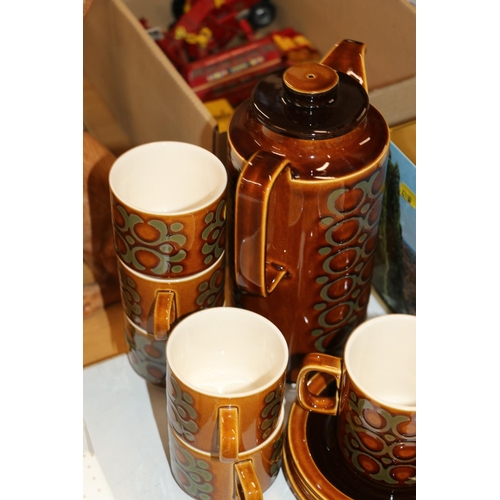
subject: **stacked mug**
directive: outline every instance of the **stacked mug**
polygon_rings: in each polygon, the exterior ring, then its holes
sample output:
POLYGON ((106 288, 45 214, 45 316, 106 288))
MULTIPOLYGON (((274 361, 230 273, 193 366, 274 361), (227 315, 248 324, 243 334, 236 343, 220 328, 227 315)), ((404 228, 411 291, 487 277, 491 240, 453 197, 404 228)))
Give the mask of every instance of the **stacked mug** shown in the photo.
POLYGON ((167 370, 167 408, 170 466, 174 479, 183 491, 197 500, 222 500, 245 499, 262 500, 263 494, 275 481, 281 466, 285 410, 284 393, 289 352, 285 337, 275 325, 259 314, 235 307, 215 307, 195 312, 183 319, 173 328, 166 346, 167 370))
POLYGON ((226 204, 227 174, 223 163, 209 151, 191 144, 171 140, 144 144, 131 149, 119 157, 112 166, 109 177, 114 244, 117 256, 121 295, 125 318, 125 331, 130 363, 136 372, 151 383, 164 386, 166 371, 165 345, 171 329, 179 320, 195 311, 224 304, 226 204))

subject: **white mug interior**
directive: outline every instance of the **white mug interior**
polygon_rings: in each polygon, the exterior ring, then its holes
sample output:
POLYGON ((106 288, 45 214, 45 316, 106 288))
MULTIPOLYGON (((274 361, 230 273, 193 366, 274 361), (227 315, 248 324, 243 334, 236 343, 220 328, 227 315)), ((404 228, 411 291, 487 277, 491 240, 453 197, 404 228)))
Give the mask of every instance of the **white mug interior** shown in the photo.
POLYGON ((375 400, 390 407, 411 410, 416 408, 416 317, 412 315, 396 314, 388 314, 364 322, 352 333, 346 344, 344 358, 347 371, 357 386, 366 394, 375 400))
POLYGON ((288 361, 288 346, 282 333, 273 323, 257 313, 234 307, 216 307, 195 312, 180 321, 174 328, 170 334, 166 350, 167 362, 174 375, 185 384, 199 392, 210 395, 222 395, 226 397, 242 397, 257 392, 279 380, 285 372, 288 361))
POLYGON ((210 204, 221 196, 227 184, 227 173, 223 164, 214 154, 203 148, 192 144, 173 141, 164 141, 144 144, 133 148, 123 154, 116 160, 111 169, 109 179, 111 189, 118 198, 130 206, 145 212, 168 214, 180 214, 197 210, 210 204))

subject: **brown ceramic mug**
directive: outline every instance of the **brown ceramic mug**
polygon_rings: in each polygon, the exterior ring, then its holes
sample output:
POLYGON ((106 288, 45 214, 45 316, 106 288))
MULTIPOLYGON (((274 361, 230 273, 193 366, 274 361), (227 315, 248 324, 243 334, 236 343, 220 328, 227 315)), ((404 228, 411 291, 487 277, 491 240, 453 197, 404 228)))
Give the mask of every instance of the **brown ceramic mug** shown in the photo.
POLYGON ((276 326, 258 314, 238 308, 226 307, 216 307, 195 312, 180 321, 170 333, 166 348, 167 368, 167 411, 169 423, 179 438, 200 451, 218 455, 222 462, 231 462, 238 458, 239 453, 250 450, 264 442, 277 426, 278 414, 283 402, 288 351, 285 338, 276 326))
POLYGON ((281 466, 284 422, 284 409, 282 407, 276 427, 264 442, 254 448, 239 454, 238 459, 229 463, 221 461, 217 455, 203 452, 189 445, 169 426, 170 465, 173 476, 178 485, 190 496, 199 500, 213 499, 222 500, 244 499, 263 500, 263 493, 272 485, 278 474, 281 466))
POLYGON ((225 255, 224 252, 213 265, 202 272, 186 277, 175 279, 157 279, 134 271, 118 259, 118 268, 123 309, 132 322, 150 334, 153 334, 156 340, 165 340, 174 323, 183 317, 197 310, 217 306, 222 306, 224 301, 225 255))
POLYGON ((366 321, 356 328, 347 340, 343 359, 321 353, 310 353, 305 358, 297 379, 297 401, 305 409, 326 414, 337 415, 337 428, 336 441, 345 459, 355 470, 371 480, 387 486, 401 486, 416 484, 416 316, 401 314, 390 314, 366 321), (335 397, 319 397, 308 390, 309 376, 319 372, 334 376, 339 391, 335 397))
POLYGON ((214 154, 198 146, 186 143, 171 141, 164 141, 144 144, 131 149, 119 157, 112 166, 109 177, 111 196, 111 206, 114 240, 116 253, 123 262, 138 272, 158 278, 177 278, 199 273, 211 266, 223 254, 225 243, 225 229, 227 174, 224 165, 214 154))

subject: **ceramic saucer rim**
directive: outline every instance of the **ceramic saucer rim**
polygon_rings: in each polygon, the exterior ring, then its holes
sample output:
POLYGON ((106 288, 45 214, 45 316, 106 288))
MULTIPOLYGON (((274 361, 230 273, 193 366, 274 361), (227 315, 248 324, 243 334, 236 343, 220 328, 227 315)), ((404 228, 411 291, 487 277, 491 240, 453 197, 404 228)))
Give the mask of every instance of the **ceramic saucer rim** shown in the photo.
POLYGON ((295 496, 300 500, 321 500, 313 492, 308 489, 304 490, 304 489, 300 482, 300 478, 296 477, 296 473, 293 469, 293 463, 289 464, 288 462, 286 449, 284 449, 282 464, 283 470, 285 474, 286 479, 295 496), (307 494, 308 496, 304 496, 307 494))
MULTIPOLYGON (((296 487, 299 479, 303 478, 302 482, 309 493, 319 500, 354 500, 346 495, 327 480, 317 466, 311 454, 307 441, 305 437, 307 433, 307 422, 310 412, 304 409, 295 401, 291 408, 287 430, 287 441, 284 455, 288 453, 292 454, 296 451, 295 455, 296 461, 290 455, 288 462, 293 460, 293 464, 287 464, 291 474, 295 473, 298 478, 293 477, 296 487), (308 478, 314 476, 317 488, 307 487, 308 478), (300 448, 301 456, 307 457, 306 460, 301 462, 297 456, 300 448), (305 471, 307 466, 310 470, 309 472, 305 471), (292 465, 294 470, 291 470, 292 465)), ((326 382, 320 374, 311 378, 310 385, 311 390, 319 395, 327 386, 326 382)))
MULTIPOLYGON (((295 401, 291 408, 289 417, 283 454, 287 461, 287 466, 293 480, 289 482, 299 488, 302 495, 310 495, 315 500, 354 500, 326 478, 321 471, 314 459, 307 441, 307 423, 311 412, 304 409, 295 401)), ((309 387, 314 394, 321 394, 330 383, 319 373, 310 378, 309 387)), ((299 500, 311 500, 307 496, 299 500)), ((409 497, 414 500, 416 496, 409 497)))

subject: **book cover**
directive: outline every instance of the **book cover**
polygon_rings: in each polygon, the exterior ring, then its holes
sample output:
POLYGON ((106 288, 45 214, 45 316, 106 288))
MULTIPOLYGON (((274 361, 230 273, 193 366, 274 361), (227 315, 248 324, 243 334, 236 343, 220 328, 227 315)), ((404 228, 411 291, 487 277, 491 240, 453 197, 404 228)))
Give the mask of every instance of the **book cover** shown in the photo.
POLYGON ((394 313, 416 314, 416 165, 391 141, 384 198, 379 227, 379 238, 374 260, 372 285, 389 310, 394 313))

